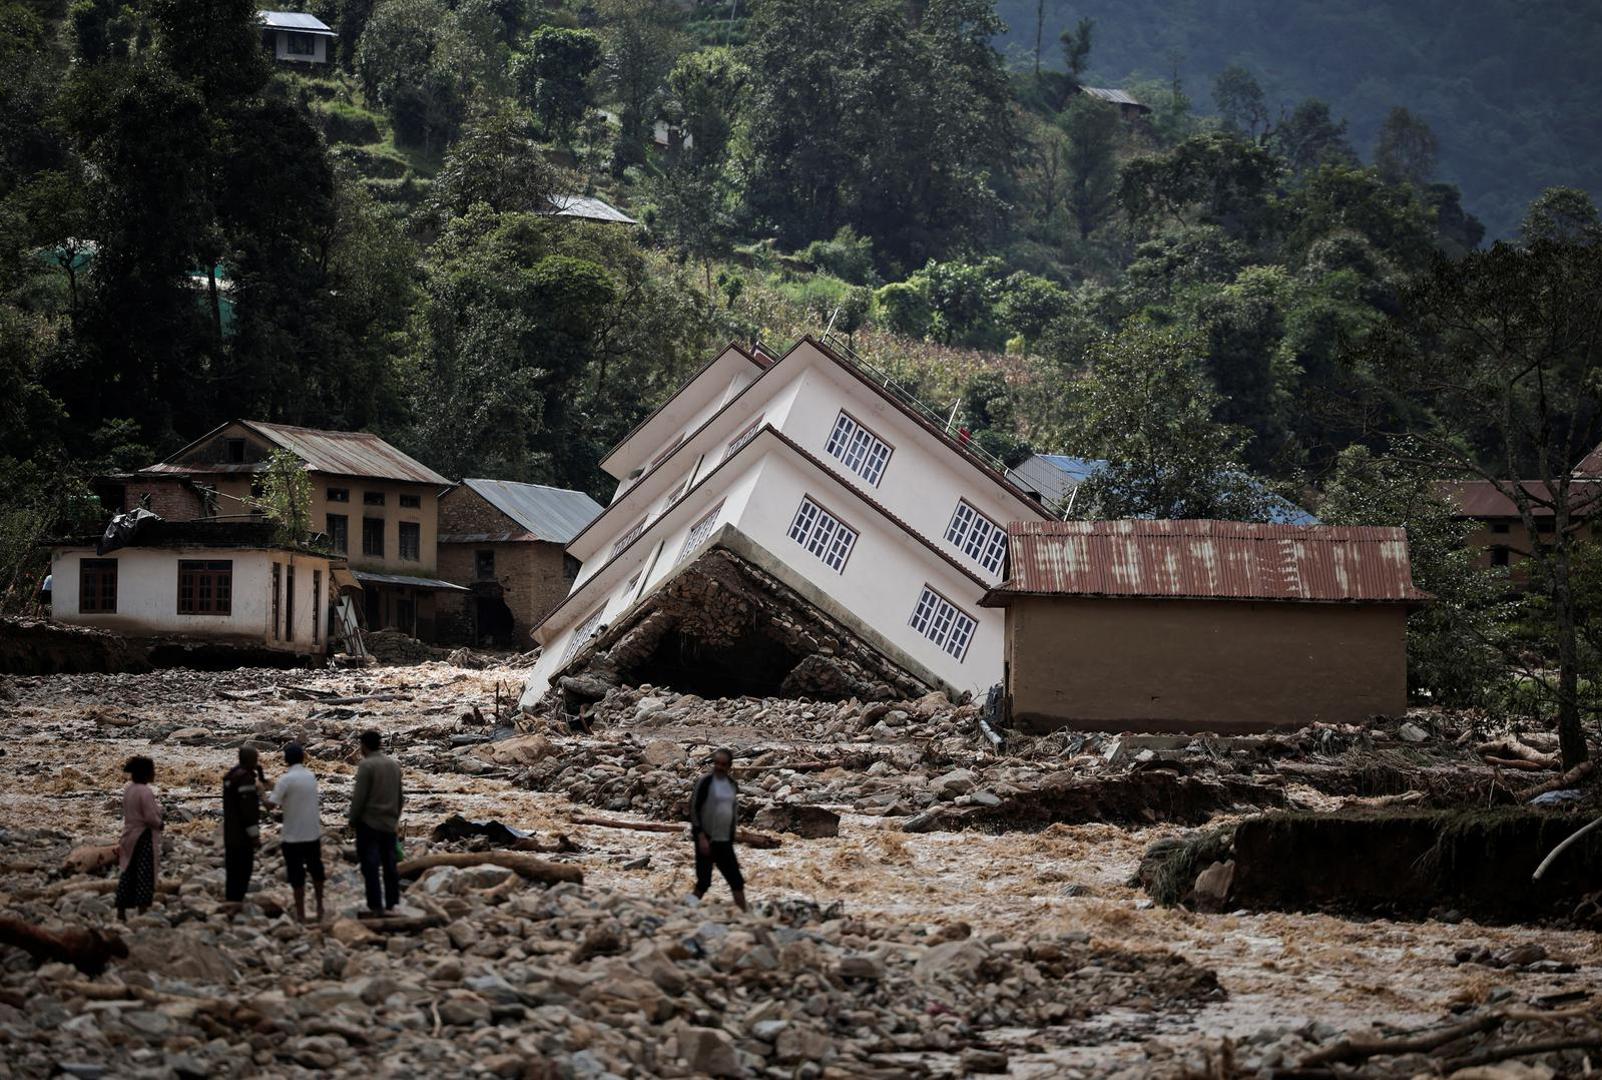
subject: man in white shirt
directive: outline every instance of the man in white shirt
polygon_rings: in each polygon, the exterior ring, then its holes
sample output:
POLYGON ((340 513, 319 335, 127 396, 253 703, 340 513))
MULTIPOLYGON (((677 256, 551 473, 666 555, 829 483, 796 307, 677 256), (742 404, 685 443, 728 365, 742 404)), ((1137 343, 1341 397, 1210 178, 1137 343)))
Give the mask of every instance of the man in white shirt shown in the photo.
POLYGON ((294 896, 297 919, 305 923, 305 881, 309 871, 314 886, 316 915, 319 924, 324 920, 324 884, 325 872, 321 851, 322 830, 317 779, 304 764, 304 749, 293 743, 284 748, 284 759, 288 767, 268 796, 269 801, 282 810, 281 846, 288 878, 294 896))
POLYGON ((743 876, 734 849, 738 818, 737 786, 730 774, 733 758, 732 750, 720 749, 713 753, 711 771, 700 779, 693 790, 691 801, 691 831, 695 849, 695 898, 702 899, 710 887, 712 871, 715 866, 728 883, 735 903, 743 911, 748 910, 743 876))

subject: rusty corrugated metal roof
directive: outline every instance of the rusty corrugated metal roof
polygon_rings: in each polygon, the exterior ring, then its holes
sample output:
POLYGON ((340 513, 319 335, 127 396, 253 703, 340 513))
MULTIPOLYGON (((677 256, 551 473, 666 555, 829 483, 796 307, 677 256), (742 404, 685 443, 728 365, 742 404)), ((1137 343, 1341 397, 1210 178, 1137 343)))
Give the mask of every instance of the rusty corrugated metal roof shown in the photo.
POLYGON ((1306 602, 1422 602, 1430 597, 1412 583, 1405 531, 1399 528, 1277 525, 1204 520, 1121 520, 1113 521, 1028 521, 1009 524, 1011 577, 986 597, 987 606, 1003 605, 1009 595, 1057 595, 1146 598, 1188 598, 1306 602))
POLYGON ((240 422, 300 458, 311 470, 334 474, 446 485, 451 482, 372 433, 360 432, 330 431, 256 421, 240 422))

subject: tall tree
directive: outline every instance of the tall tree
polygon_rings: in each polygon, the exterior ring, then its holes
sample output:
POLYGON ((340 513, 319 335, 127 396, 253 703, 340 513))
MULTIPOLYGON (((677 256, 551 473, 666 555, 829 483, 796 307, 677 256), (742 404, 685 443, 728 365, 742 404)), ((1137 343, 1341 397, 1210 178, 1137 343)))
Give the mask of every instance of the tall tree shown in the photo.
POLYGON ((526 54, 518 62, 515 74, 521 98, 550 137, 568 139, 589 107, 591 99, 590 78, 603 59, 603 44, 599 36, 588 30, 543 26, 528 38, 526 54))
POLYGON ((1439 266, 1408 289, 1396 324, 1374 339, 1366 357, 1391 408, 1399 401, 1411 407, 1400 417, 1420 455, 1442 474, 1482 480, 1496 488, 1516 510, 1528 532, 1531 587, 1550 605, 1558 676, 1545 684, 1556 704, 1562 757, 1569 767, 1588 757, 1579 689, 1578 603, 1574 575, 1577 548, 1597 499, 1592 484, 1575 480, 1573 466, 1602 439, 1602 404, 1596 391, 1602 376, 1602 244, 1541 240, 1522 248, 1500 245, 1439 266))
POLYGON ((1398 106, 1390 109, 1377 137, 1374 150, 1374 165, 1387 182, 1422 187, 1434 176, 1439 149, 1437 139, 1427 123, 1404 107, 1398 106))
POLYGON ((1078 419, 1071 449, 1085 457, 1102 460, 1075 497, 1075 514, 1088 517, 1123 518, 1215 518, 1233 520, 1263 520, 1273 501, 1245 467, 1241 454, 1249 434, 1214 418, 1221 399, 1197 361, 1202 343, 1188 334, 1131 321, 1116 336, 1104 337, 1091 345, 1087 373, 1069 392, 1078 419))
POLYGON ((620 161, 625 164, 642 161, 648 125, 654 120, 668 74, 683 46, 680 37, 668 20, 668 7, 653 0, 603 0, 598 9, 604 26, 605 55, 603 68, 609 86, 621 109, 620 161))
POLYGON ((1118 109, 1106 103, 1079 94, 1069 105, 1059 121, 1066 135, 1066 163, 1070 179, 1067 187, 1066 200, 1081 239, 1086 239, 1116 205, 1118 176, 1115 156, 1121 124, 1118 109))
POLYGON ((1263 91, 1254 76, 1246 69, 1238 65, 1230 65, 1214 78, 1212 94, 1215 105, 1227 126, 1254 140, 1264 137, 1270 129, 1270 114, 1263 91))

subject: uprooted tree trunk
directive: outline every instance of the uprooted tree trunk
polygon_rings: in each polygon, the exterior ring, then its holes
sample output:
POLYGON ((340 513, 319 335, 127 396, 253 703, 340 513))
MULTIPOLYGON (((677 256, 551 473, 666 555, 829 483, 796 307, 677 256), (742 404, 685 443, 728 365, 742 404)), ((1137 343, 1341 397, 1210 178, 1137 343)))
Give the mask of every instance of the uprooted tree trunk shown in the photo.
POLYGON ((436 866, 468 867, 486 865, 497 866, 512 870, 525 879, 553 884, 562 882, 583 883, 583 871, 576 865, 547 861, 525 853, 507 852, 462 852, 429 854, 405 860, 397 866, 400 877, 412 878, 436 866))
POLYGON ((25 951, 38 965, 48 961, 69 963, 86 975, 97 976, 103 973, 113 959, 126 959, 130 952, 120 936, 95 929, 71 927, 58 931, 50 931, 19 919, 0 916, 0 943, 25 951))

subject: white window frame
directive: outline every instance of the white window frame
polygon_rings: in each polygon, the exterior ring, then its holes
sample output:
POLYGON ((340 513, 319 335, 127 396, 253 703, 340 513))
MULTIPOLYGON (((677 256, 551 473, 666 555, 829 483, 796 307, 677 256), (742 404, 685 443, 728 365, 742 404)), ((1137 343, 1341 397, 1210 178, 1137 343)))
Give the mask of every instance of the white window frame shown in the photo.
POLYGON ((788 530, 788 536, 820 559, 824 564, 837 572, 842 573, 860 534, 810 497, 804 496, 788 530))
POLYGON ((851 471, 876 488, 879 484, 894 450, 892 446, 845 411, 841 410, 825 446, 826 453, 840 461, 851 471))
POLYGON ((649 521, 648 517, 641 519, 629 529, 614 543, 609 556, 609 560, 616 557, 643 532, 649 521))
POLYGON ((604 603, 575 628, 564 651, 558 667, 565 665, 584 645, 596 635, 606 610, 604 603))
POLYGON ((717 517, 724 503, 720 501, 693 524, 686 536, 684 543, 674 565, 681 563, 703 545, 710 537, 717 523, 717 517))
POLYGON ((960 662, 964 660, 977 629, 979 622, 926 583, 909 620, 909 626, 960 662))
POLYGON ((1007 548, 1007 534, 1005 529, 965 499, 959 499, 945 534, 944 539, 973 561, 991 573, 1000 573, 1005 559, 1007 548))
POLYGON ((766 414, 760 414, 729 441, 726 446, 723 456, 724 460, 731 457, 736 453, 757 434, 766 414))

